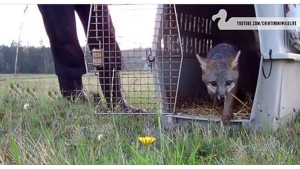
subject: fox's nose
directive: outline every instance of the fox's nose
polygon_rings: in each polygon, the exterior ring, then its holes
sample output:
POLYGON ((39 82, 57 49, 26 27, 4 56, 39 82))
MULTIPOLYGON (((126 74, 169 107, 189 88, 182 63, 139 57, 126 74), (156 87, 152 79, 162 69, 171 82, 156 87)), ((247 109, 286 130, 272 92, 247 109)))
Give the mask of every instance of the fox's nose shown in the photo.
POLYGON ((224 101, 226 98, 227 97, 223 94, 219 95, 218 94, 218 99, 222 101, 224 101))

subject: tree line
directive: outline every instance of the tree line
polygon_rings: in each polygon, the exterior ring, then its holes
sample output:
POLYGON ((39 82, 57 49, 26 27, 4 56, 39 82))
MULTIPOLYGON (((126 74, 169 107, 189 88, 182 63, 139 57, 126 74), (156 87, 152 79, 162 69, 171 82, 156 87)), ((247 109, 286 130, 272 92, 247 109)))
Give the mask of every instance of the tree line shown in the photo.
MULTIPOLYGON (((51 74, 55 73, 54 68, 54 64, 52 54, 50 47, 45 47, 41 40, 40 46, 36 47, 27 45, 28 46, 19 45, 18 52, 17 69, 17 73, 26 73, 47 74, 51 74)), ((16 59, 17 43, 13 40, 10 46, 4 45, 0 45, 0 74, 7 74, 14 73, 16 59)), ((146 49, 138 48, 140 49, 122 50, 124 68, 127 70, 139 70, 144 69, 146 62, 146 49)), ((88 62, 92 62, 92 60, 88 58, 88 62)), ((93 69, 91 66, 89 69, 93 69)), ((84 47, 81 48, 84 50, 84 47)))
MULTIPOLYGON (((53 74, 54 72, 54 67, 51 49, 49 47, 45 47, 42 43, 42 41, 41 40, 41 44, 39 47, 31 46, 24 46, 20 45, 18 49, 17 71, 17 73, 34 73, 49 74, 53 74)), ((10 46, 2 45, 0 47, 0 73, 11 74, 9 73, 14 73, 16 58, 17 47, 17 43, 13 40, 10 46)))

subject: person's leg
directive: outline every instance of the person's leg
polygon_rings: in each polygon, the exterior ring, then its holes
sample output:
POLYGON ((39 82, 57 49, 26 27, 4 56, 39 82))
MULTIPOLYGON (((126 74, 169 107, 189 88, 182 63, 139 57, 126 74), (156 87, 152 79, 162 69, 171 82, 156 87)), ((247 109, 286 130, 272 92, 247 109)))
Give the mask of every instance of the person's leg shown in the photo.
POLYGON ((55 67, 55 72, 58 77, 59 86, 63 96, 68 98, 72 95, 77 95, 78 93, 73 91, 82 91, 82 75, 86 73, 86 70, 84 60, 84 55, 79 43, 77 35, 76 27, 75 12, 74 5, 38 5, 44 24, 45 29, 49 39, 55 67))

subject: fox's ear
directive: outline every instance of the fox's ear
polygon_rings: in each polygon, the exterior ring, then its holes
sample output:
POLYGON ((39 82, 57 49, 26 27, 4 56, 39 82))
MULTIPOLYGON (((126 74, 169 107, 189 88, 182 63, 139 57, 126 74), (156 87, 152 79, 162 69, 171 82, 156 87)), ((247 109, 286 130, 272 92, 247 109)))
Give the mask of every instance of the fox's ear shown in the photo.
POLYGON ((232 58, 230 63, 230 67, 234 70, 237 68, 239 57, 241 53, 241 50, 239 50, 236 54, 236 55, 232 57, 234 58, 232 58))
POLYGON ((201 55, 196 54, 197 59, 201 65, 200 68, 201 66, 202 70, 206 70, 209 63, 208 59, 205 58, 200 56, 201 55))

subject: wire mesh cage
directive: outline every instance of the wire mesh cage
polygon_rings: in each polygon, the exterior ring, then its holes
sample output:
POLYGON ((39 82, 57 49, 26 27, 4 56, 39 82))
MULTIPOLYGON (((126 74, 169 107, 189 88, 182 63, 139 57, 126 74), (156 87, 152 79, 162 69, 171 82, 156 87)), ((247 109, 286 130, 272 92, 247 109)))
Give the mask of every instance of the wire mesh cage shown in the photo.
MULTIPOLYGON (((153 63, 156 62, 154 55, 158 50, 154 50, 150 47, 151 43, 147 46, 140 46, 139 42, 129 41, 132 43, 127 45, 129 39, 135 37, 125 37, 117 33, 122 31, 120 27, 128 32, 143 32, 145 28, 137 23, 134 26, 129 24, 120 26, 118 30, 115 29, 113 19, 109 11, 112 10, 118 10, 118 20, 123 20, 122 24, 136 17, 148 17, 146 16, 137 16, 137 14, 145 13, 147 10, 152 11, 154 15, 157 9, 157 5, 114 5, 94 4, 91 7, 87 40, 86 57, 86 62, 89 74, 87 87, 89 86, 90 90, 94 90, 93 94, 97 113, 105 114, 110 112, 104 111, 108 108, 120 108, 118 112, 125 113, 140 113, 154 114, 162 97, 158 97, 158 83, 155 79, 155 75, 157 71, 153 63)), ((153 32, 144 32, 143 35, 147 35, 152 37, 153 32)), ((172 83, 176 85, 177 81, 172 83)), ((153 24, 155 18, 153 16, 153 24)))
MULTIPOLYGON (((156 63, 158 71, 161 76, 157 76, 160 82, 160 87, 164 90, 162 90, 164 101, 164 111, 176 113, 176 108, 178 108, 178 102, 186 101, 192 97, 197 97, 199 88, 203 90, 203 84, 196 86, 201 79, 201 71, 198 66, 193 70, 194 67, 186 67, 186 63, 184 58, 195 58, 195 52, 204 55, 212 47, 211 20, 205 17, 189 15, 180 11, 174 5, 168 4, 170 5, 161 5, 158 13, 162 14, 161 19, 157 18, 157 20, 162 20, 158 24, 159 30, 154 34, 159 35, 156 40, 158 41, 162 41, 162 45, 156 44, 157 50, 156 57, 158 58, 156 63), (190 72, 188 78, 180 76, 186 72, 190 72), (188 89, 184 91, 180 90, 181 87, 188 89)), ((205 90, 200 93, 206 95, 205 90)))

